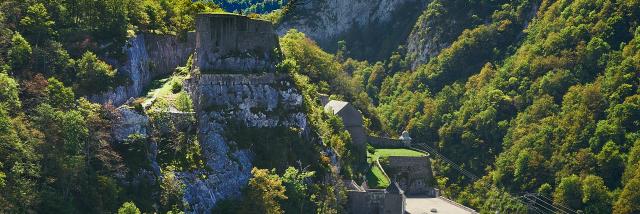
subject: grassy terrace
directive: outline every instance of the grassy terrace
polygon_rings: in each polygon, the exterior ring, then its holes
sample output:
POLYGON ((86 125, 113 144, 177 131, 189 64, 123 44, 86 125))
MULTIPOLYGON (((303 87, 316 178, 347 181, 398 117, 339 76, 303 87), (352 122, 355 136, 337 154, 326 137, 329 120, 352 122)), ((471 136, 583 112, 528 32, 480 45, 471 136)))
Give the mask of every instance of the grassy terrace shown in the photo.
POLYGON ((189 65, 185 67, 178 67, 174 73, 170 76, 165 78, 153 80, 149 86, 145 88, 146 96, 140 98, 135 102, 140 104, 145 108, 153 109, 158 108, 174 108, 180 111, 191 111, 191 101, 184 88, 183 83, 190 76, 188 68, 191 66, 189 65))
POLYGON ((367 152, 367 160, 372 166, 366 176, 367 182, 370 188, 386 188, 391 183, 384 175, 379 167, 375 164, 375 160, 377 160, 381 157, 397 156, 412 157, 416 157, 425 156, 424 153, 408 149, 375 149, 374 154, 367 152))
POLYGON ((366 176, 367 182, 370 188, 385 188, 389 186, 389 181, 384 175, 382 171, 378 166, 374 164, 369 171, 366 176))
POLYGON ((425 156, 425 154, 424 153, 408 149, 376 149, 374 154, 372 154, 368 153, 368 159, 372 159, 369 161, 374 161, 380 158, 381 157, 398 156, 409 157, 416 157, 425 156))

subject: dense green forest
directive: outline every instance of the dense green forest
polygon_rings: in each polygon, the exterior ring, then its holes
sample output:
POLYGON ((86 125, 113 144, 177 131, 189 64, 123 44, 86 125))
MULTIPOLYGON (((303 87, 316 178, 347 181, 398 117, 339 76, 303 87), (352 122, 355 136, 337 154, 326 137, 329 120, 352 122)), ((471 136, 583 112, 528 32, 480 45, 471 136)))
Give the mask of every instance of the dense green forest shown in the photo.
POLYGON ((286 5, 288 1, 286 0, 210 0, 215 3, 221 7, 226 11, 241 13, 249 14, 250 13, 255 13, 259 14, 268 13, 275 10, 279 9, 286 5))
MULTIPOLYGON (((195 15, 200 12, 221 10, 217 5, 205 2, 194 2, 190 0, 146 1, 115 0, 99 1, 21 1, 5 0, 0 3, 0 135, 0 213, 91 213, 114 212, 126 201, 137 202, 124 204, 120 210, 124 213, 133 213, 126 210, 137 210, 136 205, 146 212, 156 210, 164 212, 180 208, 174 200, 180 189, 171 188, 172 179, 164 179, 165 183, 145 182, 149 175, 145 173, 145 144, 134 141, 119 145, 112 144, 111 127, 115 115, 114 106, 91 103, 82 96, 104 91, 127 82, 129 78, 122 76, 107 62, 123 58, 122 48, 128 38, 139 32, 176 35, 180 36, 193 29, 195 15), (158 198, 167 199, 160 203, 153 202, 158 198), (151 208, 159 203, 160 208, 151 208)), ((179 154, 189 153, 175 147, 171 147, 179 154)), ((193 161, 177 161, 181 163, 193 163, 193 161)))
POLYGON ((640 180, 639 162, 640 136, 640 54, 639 1, 546 0, 542 1, 447 1, 433 0, 418 22, 413 33, 430 37, 421 39, 437 42, 446 46, 426 62, 411 69, 415 55, 401 49, 386 62, 359 67, 352 73, 377 106, 376 110, 383 124, 395 134, 407 129, 416 141, 429 143, 463 167, 482 177, 479 181, 472 183, 448 165, 437 161, 435 166, 440 182, 450 197, 483 211, 504 209, 513 212, 522 208, 508 208, 507 204, 515 204, 506 195, 518 196, 523 193, 539 193, 553 200, 554 204, 589 213, 640 213, 638 187, 640 180))

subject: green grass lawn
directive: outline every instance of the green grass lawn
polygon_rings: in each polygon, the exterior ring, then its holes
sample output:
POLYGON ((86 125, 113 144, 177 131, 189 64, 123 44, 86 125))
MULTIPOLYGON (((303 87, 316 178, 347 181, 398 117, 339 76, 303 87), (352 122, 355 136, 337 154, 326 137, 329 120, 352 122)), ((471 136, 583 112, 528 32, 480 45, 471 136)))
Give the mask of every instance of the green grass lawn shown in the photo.
POLYGON ((367 174, 366 179, 367 177, 367 182, 370 188, 384 188, 388 187, 390 183, 388 179, 384 175, 381 169, 377 168, 379 167, 373 162, 381 157, 395 156, 399 156, 416 157, 424 156, 425 154, 420 152, 408 149, 376 149, 374 154, 367 152, 367 160, 372 166, 367 174))
POLYGON ((416 157, 425 156, 425 154, 420 152, 408 149, 376 149, 374 154, 372 154, 368 153, 368 157, 369 161, 370 162, 377 159, 381 157, 395 156, 416 157))
POLYGON ((367 179, 367 183, 369 186, 369 188, 379 189, 388 187, 390 182, 389 181, 384 175, 382 171, 375 165, 373 165, 367 174, 366 179, 367 179))

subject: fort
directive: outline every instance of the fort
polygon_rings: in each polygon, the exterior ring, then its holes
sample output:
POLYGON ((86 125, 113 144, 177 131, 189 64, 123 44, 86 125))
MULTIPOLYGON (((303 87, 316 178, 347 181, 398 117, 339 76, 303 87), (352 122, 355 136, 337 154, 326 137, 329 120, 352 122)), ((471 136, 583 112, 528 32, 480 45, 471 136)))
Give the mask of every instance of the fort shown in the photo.
POLYGON ((421 157, 406 157, 392 156, 388 157, 388 165, 386 171, 398 184, 403 189, 407 195, 420 195, 432 197, 435 197, 436 193, 434 188, 435 184, 431 167, 431 163, 429 157, 425 155, 421 157))
POLYGON ((245 16, 223 13, 212 13, 210 14, 200 14, 196 19, 195 54, 194 69, 198 69, 201 73, 242 73, 275 72, 275 66, 281 58, 279 51, 279 43, 278 38, 270 22, 262 20, 252 19, 245 16))
POLYGON ((349 213, 356 214, 371 214, 375 213, 394 214, 404 214, 406 203, 406 197, 403 190, 394 182, 385 189, 369 189, 366 184, 360 185, 351 180, 345 180, 344 183, 346 187, 348 196, 349 197, 348 208, 349 213))

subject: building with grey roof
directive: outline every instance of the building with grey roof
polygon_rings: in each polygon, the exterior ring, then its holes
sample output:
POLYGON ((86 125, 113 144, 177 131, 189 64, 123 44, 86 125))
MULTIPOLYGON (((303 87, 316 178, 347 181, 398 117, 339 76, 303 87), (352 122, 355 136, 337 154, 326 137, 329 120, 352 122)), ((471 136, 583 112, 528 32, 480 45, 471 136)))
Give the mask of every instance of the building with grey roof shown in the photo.
POLYGON ((331 100, 323 106, 326 111, 329 111, 338 116, 342 119, 344 126, 351 136, 352 142, 355 146, 354 154, 361 157, 366 157, 366 149, 367 135, 364 128, 363 117, 361 112, 350 103, 348 102, 333 100, 331 100))

